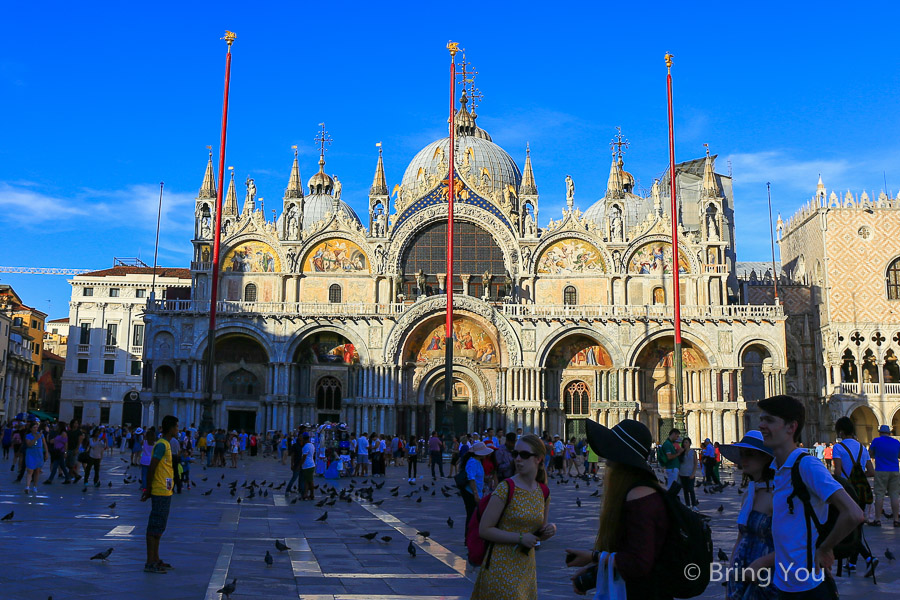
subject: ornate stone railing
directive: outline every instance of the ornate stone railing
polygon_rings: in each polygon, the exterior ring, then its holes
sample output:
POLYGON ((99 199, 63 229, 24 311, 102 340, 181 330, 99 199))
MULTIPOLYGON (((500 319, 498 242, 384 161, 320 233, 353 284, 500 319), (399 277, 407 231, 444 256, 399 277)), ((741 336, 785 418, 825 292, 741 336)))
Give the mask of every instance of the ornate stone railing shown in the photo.
POLYGON ((843 394, 852 394, 856 395, 863 394, 869 397, 876 397, 881 395, 881 385, 884 385, 884 395, 900 395, 900 383, 887 383, 883 384, 875 383, 847 383, 843 382, 839 384, 839 391, 843 394))
MULTIPOLYGON (((673 307, 662 305, 553 305, 493 303, 494 309, 511 319, 561 319, 644 320, 673 319, 673 307)), ((412 307, 415 303, 339 303, 218 301, 217 312, 224 315, 235 314, 259 314, 309 316, 337 316, 362 317, 381 316, 392 317, 399 316, 412 307)), ((779 305, 745 305, 711 306, 683 305, 681 309, 681 319, 767 320, 784 317, 783 307, 779 305)), ((148 312, 164 314, 202 314, 209 312, 209 302, 186 300, 157 300, 148 303, 148 312)))

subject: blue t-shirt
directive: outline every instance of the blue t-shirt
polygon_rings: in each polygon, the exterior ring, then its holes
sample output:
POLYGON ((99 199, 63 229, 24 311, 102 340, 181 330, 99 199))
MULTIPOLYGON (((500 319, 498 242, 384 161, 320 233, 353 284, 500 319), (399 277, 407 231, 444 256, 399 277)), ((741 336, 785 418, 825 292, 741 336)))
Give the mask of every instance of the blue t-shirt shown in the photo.
POLYGON ((900 465, 898 465, 898 459, 900 459, 900 441, 890 436, 882 435, 873 440, 870 445, 870 454, 875 459, 875 471, 894 472, 900 471, 900 465))
MULTIPOLYGON (((475 481, 479 496, 483 495, 484 475, 484 469, 479 457, 476 456, 466 462, 465 471, 469 481, 475 481)), ((471 488, 467 486, 464 490, 471 494, 471 488)))

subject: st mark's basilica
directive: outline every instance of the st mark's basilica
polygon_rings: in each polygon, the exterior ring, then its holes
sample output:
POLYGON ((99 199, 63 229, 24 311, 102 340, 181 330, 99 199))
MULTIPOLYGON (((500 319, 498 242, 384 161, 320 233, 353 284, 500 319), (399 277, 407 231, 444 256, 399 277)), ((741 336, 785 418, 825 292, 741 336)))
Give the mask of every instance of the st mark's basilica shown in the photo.
MULTIPOLYGON (((254 180, 247 180, 242 207, 233 173, 223 203, 213 419, 217 426, 260 431, 289 428, 307 422, 342 421, 355 431, 418 434, 439 428, 444 418, 445 287, 454 286, 452 419, 456 433, 494 426, 570 436, 583 432, 585 416, 610 425, 624 418, 638 418, 656 432, 668 433, 674 414, 672 273, 679 269, 683 320, 684 404, 688 431, 694 437, 731 441, 755 424, 754 400, 783 391, 787 364, 783 306, 739 304, 735 274, 734 211, 731 178, 716 172, 714 155, 677 165, 679 240, 677 253, 672 250, 668 173, 643 196, 624 167, 622 135, 614 140, 611 162, 604 197, 581 208, 572 178, 562 173, 554 187, 567 196, 563 214, 540 219, 540 197, 527 148, 522 167, 481 128, 464 94, 456 118, 454 281, 446 281, 449 138, 433 141, 414 156, 398 184, 390 188, 379 153, 363 220, 343 199, 363 192, 343 189, 339 177, 326 174, 323 150, 315 174, 303 186, 296 151, 278 220, 269 220, 258 205, 254 180)), ((216 184, 211 157, 195 204, 191 297, 170 296, 148 304, 143 388, 144 423, 170 412, 199 425, 204 394, 216 184)))

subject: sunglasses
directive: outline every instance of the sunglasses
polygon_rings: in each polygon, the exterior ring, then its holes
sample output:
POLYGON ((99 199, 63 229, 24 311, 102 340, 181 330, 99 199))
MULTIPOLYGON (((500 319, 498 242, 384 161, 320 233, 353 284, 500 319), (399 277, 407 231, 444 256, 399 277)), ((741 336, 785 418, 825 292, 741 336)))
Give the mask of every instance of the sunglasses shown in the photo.
POLYGON ((537 456, 535 453, 524 451, 512 450, 511 454, 514 459, 520 457, 524 460, 537 456))

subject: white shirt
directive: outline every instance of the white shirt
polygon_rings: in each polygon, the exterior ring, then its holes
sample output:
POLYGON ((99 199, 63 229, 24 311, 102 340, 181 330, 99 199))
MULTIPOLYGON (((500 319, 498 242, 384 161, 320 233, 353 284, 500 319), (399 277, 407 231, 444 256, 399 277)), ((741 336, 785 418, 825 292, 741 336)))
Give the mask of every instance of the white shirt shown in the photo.
MULTIPOLYGON (((777 589, 786 592, 799 592, 811 590, 823 582, 823 572, 808 574, 807 529, 803 505, 799 498, 793 498, 794 512, 790 513, 787 500, 793 489, 791 482, 791 466, 802 456, 809 456, 806 448, 796 448, 780 468, 773 459, 772 467, 775 471, 774 483, 772 528, 775 552, 774 584, 777 589)), ((805 458, 800 465, 800 474, 810 493, 810 503, 819 522, 824 523, 827 518, 827 501, 836 491, 844 489, 831 475, 823 463, 813 458, 805 458)), ((818 537, 815 525, 811 524, 811 543, 814 551, 818 537)))
POLYGON ((833 458, 840 458, 842 462, 842 473, 844 477, 849 477, 854 462, 859 455, 860 447, 862 451, 859 461, 864 473, 866 470, 866 466, 870 458, 867 449, 856 440, 851 438, 847 438, 833 445, 833 458), (846 445, 852 455, 849 455, 841 444, 846 445))
POLYGON ((315 468, 315 447, 311 442, 307 442, 302 449, 302 462, 301 469, 315 468))
POLYGON ((358 453, 362 455, 368 455, 368 439, 364 437, 361 437, 357 440, 358 444, 358 453))

